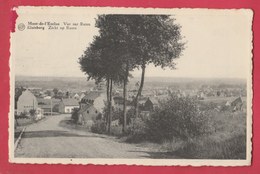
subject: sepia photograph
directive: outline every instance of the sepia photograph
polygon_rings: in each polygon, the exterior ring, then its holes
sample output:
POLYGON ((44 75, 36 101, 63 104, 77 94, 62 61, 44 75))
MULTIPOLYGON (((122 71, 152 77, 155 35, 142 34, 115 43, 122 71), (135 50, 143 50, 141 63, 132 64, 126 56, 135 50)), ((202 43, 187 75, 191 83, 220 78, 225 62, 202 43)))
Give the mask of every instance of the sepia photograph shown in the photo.
POLYGON ((24 7, 15 8, 17 15, 15 30, 10 37, 10 85, 9 142, 9 161, 13 163, 48 164, 108 164, 182 166, 245 166, 251 164, 252 112, 252 21, 253 13, 250 9, 228 10, 200 9, 170 9, 87 7, 24 7))

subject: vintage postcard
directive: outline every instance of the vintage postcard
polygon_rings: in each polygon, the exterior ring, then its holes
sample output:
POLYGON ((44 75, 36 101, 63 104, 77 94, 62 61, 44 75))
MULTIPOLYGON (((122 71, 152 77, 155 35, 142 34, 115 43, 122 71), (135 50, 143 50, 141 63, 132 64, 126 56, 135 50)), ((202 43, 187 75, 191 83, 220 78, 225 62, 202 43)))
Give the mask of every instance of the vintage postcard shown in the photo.
POLYGON ((9 146, 9 159, 10 163, 51 164, 115 164, 159 166, 251 166, 252 150, 252 42, 252 24, 253 12, 249 9, 229 9, 225 10, 209 9, 169 9, 93 7, 34 7, 26 6, 13 9, 18 15, 15 26, 15 31, 11 33, 10 83, 9 146))

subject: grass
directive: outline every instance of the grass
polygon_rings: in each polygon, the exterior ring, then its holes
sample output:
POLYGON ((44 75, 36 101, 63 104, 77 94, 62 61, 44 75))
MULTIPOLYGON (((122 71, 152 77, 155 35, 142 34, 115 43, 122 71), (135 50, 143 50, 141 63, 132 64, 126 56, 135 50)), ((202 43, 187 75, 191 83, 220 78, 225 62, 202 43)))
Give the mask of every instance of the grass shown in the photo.
POLYGON ((194 138, 195 139, 189 139, 185 141, 179 139, 175 139, 172 141, 167 141, 162 144, 161 148, 166 151, 170 153, 174 153, 174 154, 184 158, 199 159, 246 159, 246 113, 242 112, 231 113, 229 112, 213 112, 211 116, 213 120, 215 130, 212 134, 194 138))
POLYGON ((34 123, 35 121, 33 119, 27 118, 23 118, 21 119, 16 119, 17 123, 16 121, 18 127, 21 127, 29 125, 34 123))

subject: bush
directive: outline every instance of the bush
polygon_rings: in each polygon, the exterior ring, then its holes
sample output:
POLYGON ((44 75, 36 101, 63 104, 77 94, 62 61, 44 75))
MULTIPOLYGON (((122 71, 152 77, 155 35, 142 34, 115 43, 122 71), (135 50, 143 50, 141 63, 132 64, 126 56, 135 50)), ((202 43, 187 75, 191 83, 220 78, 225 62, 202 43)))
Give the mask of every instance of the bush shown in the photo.
POLYGON ((128 142, 139 142, 145 140, 147 140, 148 136, 147 138, 147 123, 143 120, 140 118, 135 118, 132 123, 129 127, 127 133, 128 131, 129 135, 127 139, 128 142))
POLYGON ((22 118, 26 119, 30 119, 32 117, 28 116, 30 114, 26 112, 22 112, 22 113, 19 114, 21 115, 16 115, 16 119, 22 118))
POLYGON ((78 108, 73 108, 71 116, 71 118, 75 124, 76 122, 77 124, 79 117, 78 113, 80 109, 78 108))
POLYGON ((209 116, 207 116, 202 112, 199 111, 198 106, 198 101, 189 97, 178 98, 178 97, 172 95, 169 99, 160 103, 160 107, 156 108, 154 113, 151 114, 151 118, 147 122, 148 130, 147 128, 149 138, 154 141, 159 142, 166 140, 171 140, 174 138, 180 138, 185 140, 206 134, 211 132, 211 125, 209 116))
MULTIPOLYGON (((135 117, 135 110, 136 109, 132 108, 128 110, 126 114, 126 123, 127 125, 131 124, 131 120, 135 117)), ((119 119, 119 124, 122 125, 123 123, 123 111, 118 111, 120 112, 119 119)))
POLYGON ((92 126, 91 125, 91 130, 93 133, 97 133, 102 134, 106 132, 106 124, 104 120, 96 120, 92 126))

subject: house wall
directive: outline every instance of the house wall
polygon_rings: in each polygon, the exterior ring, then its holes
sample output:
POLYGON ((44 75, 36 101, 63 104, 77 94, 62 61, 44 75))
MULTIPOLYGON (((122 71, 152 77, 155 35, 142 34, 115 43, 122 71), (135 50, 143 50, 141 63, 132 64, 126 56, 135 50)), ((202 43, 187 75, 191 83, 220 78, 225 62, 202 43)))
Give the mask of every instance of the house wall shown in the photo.
POLYGON ((65 107, 63 102, 61 101, 59 104, 59 113, 64 113, 65 111, 65 107))
POLYGON ((79 108, 79 106, 65 106, 64 108, 64 112, 62 113, 72 113, 73 109, 75 108, 79 108))
POLYGON ((82 113, 80 117, 82 118, 79 120, 81 124, 88 126, 92 126, 93 122, 94 124, 93 120, 97 117, 99 113, 97 109, 93 107, 89 107, 86 111, 82 113))
POLYGON ((22 113, 23 112, 27 112, 28 114, 30 110, 35 109, 35 111, 38 107, 38 103, 36 97, 29 91, 24 91, 20 97, 19 98, 17 104, 17 113, 18 115, 22 113))
POLYGON ((99 94, 101 95, 95 99, 93 104, 96 109, 100 112, 102 111, 105 106, 106 97, 105 94, 101 93, 103 94, 99 94))

